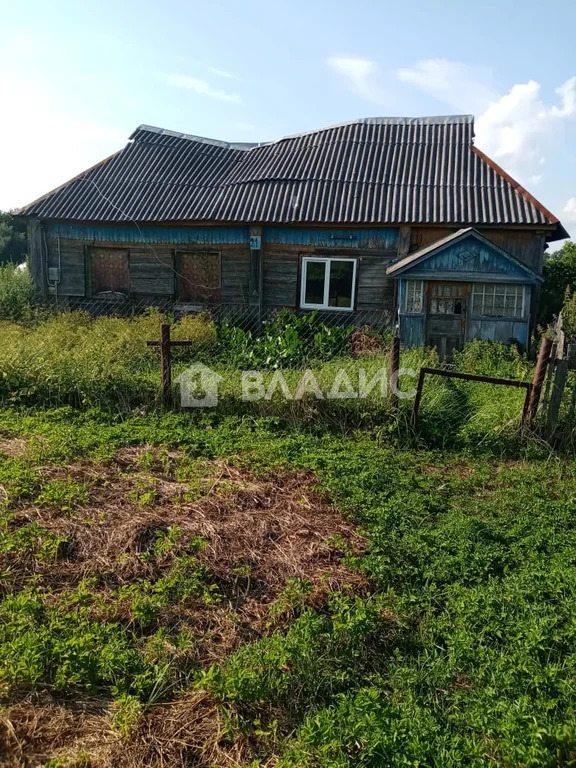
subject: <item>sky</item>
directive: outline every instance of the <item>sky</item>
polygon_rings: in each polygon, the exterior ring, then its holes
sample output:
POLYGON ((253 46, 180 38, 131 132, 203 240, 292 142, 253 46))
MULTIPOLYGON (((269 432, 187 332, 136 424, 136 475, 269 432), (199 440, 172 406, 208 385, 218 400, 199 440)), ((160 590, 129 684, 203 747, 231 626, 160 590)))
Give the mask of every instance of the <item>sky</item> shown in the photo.
POLYGON ((570 0, 490 0, 474 5, 457 0, 390 2, 386 0, 258 0, 164 1, 83 0, 25 0, 3 5, 0 39, 0 210, 21 207, 122 147, 136 126, 144 124, 230 141, 264 141, 367 116, 415 116, 474 113, 477 144, 550 209, 576 238, 576 3, 570 0))

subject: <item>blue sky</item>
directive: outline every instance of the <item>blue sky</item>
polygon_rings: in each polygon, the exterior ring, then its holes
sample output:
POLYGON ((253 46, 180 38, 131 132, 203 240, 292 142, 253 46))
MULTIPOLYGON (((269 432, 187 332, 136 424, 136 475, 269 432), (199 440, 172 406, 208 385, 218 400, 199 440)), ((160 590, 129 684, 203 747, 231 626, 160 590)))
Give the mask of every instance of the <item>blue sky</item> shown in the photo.
POLYGON ((320 0, 187 2, 168 0, 162 3, 102 0, 98 2, 24 1, 3 6, 0 34, 0 90, 5 111, 0 130, 0 208, 17 208, 121 147, 136 126, 143 123, 226 140, 262 141, 363 116, 474 113, 476 118, 477 145, 509 171, 576 233, 576 4, 567 0, 551 2, 492 0, 476 5, 450 0, 435 4, 425 0, 403 2, 320 0))

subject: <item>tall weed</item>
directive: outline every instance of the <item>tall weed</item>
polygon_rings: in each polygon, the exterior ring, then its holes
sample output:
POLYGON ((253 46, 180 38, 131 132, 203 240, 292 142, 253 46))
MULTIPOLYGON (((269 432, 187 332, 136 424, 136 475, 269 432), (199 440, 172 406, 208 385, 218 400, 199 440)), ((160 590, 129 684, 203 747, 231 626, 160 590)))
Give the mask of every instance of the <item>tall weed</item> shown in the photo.
POLYGON ((35 291, 33 281, 27 266, 23 267, 12 264, 0 265, 0 321, 28 321, 34 316, 33 304, 35 291))

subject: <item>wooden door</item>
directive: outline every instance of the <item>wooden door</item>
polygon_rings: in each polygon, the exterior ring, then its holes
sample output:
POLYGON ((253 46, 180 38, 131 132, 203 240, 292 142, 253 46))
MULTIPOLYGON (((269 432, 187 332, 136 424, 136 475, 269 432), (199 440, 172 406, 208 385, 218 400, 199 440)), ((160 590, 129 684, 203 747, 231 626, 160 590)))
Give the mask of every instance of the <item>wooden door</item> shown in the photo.
POLYGON ((436 347, 441 358, 450 358, 455 349, 461 349, 464 343, 466 332, 466 324, 467 306, 470 284, 461 282, 450 282, 428 281, 427 288, 426 342, 428 346, 436 347))

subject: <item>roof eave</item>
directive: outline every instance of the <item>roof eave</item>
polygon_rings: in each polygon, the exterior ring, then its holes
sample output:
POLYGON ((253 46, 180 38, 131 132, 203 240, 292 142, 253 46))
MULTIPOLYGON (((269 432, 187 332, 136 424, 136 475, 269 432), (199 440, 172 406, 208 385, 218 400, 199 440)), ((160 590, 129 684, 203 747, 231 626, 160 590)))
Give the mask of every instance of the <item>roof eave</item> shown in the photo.
POLYGON ((65 182, 22 207, 13 212, 13 216, 40 218, 33 213, 27 213, 30 209, 62 190, 76 181, 84 177, 89 173, 106 164, 124 150, 118 150, 92 166, 71 178, 65 182))
POLYGON ((558 220, 555 230, 548 236, 546 236, 546 242, 553 242, 566 239, 570 237, 570 235, 563 225, 558 220))

